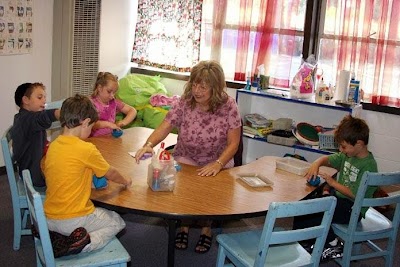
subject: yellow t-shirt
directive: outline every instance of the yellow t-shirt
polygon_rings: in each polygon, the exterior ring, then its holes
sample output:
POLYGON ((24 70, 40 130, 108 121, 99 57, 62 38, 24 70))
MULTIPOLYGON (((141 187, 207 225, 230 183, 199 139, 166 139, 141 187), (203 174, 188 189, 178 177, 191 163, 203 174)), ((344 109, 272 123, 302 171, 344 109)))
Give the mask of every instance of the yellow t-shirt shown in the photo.
POLYGON ((47 187, 44 205, 44 210, 48 219, 68 219, 87 215, 92 213, 95 208, 90 198, 92 179, 94 173, 99 177, 104 176, 111 166, 105 160, 98 149, 92 143, 86 142, 77 137, 60 135, 51 143, 47 152, 44 164, 44 173, 47 187))

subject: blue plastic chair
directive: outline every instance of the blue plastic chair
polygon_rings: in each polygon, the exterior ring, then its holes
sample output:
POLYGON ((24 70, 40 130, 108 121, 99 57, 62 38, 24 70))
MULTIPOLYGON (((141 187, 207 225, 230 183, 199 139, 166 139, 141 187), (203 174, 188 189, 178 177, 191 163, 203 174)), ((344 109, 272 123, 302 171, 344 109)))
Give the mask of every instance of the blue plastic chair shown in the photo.
POLYGON ((35 243, 36 256, 37 266, 127 266, 127 262, 131 260, 130 256, 118 239, 115 236, 104 248, 90 252, 56 258, 54 258, 54 255, 46 219, 43 208, 43 204, 40 195, 33 187, 29 170, 23 170, 23 179, 27 194, 27 198, 31 221, 39 233, 40 238, 34 237, 35 243))
POLYGON ((270 204, 263 229, 237 233, 223 234, 217 236, 219 247, 217 259, 217 266, 224 266, 227 257, 235 266, 318 266, 331 222, 336 204, 336 198, 332 197, 326 197, 324 198, 306 200, 294 202, 274 202, 270 204), (322 211, 324 214, 321 224, 313 227, 295 230, 287 230, 280 228, 274 228, 277 219, 316 213, 321 213, 322 211), (296 241, 308 240, 316 238, 313 251, 311 255, 296 241))
MULTIPOLYGON (((9 185, 11 193, 12 204, 13 210, 14 224, 14 228, 13 249, 18 251, 20 247, 21 235, 31 235, 31 231, 29 227, 27 227, 27 219, 29 214, 25 190, 22 179, 18 176, 18 169, 13 159, 12 146, 12 141, 10 131, 11 127, 9 127, 2 136, 1 141, 2 151, 8 178, 9 185)), ((42 194, 42 198, 46 198, 43 192, 42 194)))
POLYGON ((396 185, 400 184, 400 172, 384 173, 376 173, 366 172, 363 176, 356 196, 349 224, 332 224, 333 231, 344 241, 343 258, 334 260, 342 266, 350 266, 351 261, 367 259, 378 257, 383 257, 385 260, 385 266, 392 266, 395 249, 395 245, 400 217, 400 194, 385 197, 365 198, 365 193, 368 186, 381 186, 396 185), (387 205, 394 205, 394 213, 392 219, 389 219, 372 207, 384 206, 387 205), (367 212, 365 217, 358 222, 360 211, 362 207, 370 207, 367 212), (362 250, 362 244, 368 245, 369 250, 362 250), (380 246, 376 241, 378 240, 382 242, 380 246), (385 242, 387 246, 383 246, 385 242))

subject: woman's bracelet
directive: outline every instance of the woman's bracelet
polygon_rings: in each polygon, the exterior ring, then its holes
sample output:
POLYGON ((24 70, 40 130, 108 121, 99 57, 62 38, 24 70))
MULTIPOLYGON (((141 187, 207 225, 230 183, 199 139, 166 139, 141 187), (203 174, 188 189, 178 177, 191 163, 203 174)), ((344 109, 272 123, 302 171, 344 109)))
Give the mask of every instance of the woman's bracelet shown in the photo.
POLYGON ((224 164, 218 159, 215 161, 222 166, 220 167, 224 167, 224 164))
POLYGON ((147 141, 143 147, 150 146, 148 147, 153 148, 153 143, 149 141, 147 141))

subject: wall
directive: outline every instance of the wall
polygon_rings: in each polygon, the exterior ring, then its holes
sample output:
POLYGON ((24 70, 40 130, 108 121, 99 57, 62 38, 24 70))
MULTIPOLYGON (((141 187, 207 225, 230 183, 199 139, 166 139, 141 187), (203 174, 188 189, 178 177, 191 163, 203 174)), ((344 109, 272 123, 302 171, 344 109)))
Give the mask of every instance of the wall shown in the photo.
MULTIPOLYGON (((16 55, 0 56, 0 67, 1 95, 0 104, 1 108, 0 125, 0 132, 2 136, 4 132, 12 123, 14 115, 18 111, 14 101, 14 93, 17 86, 25 82, 41 82, 46 86, 47 96, 47 100, 51 101, 51 78, 52 34, 53 10, 53 0, 35 0, 34 2, 33 49, 30 54, 16 55)), ((4 166, 4 162, 2 152, 0 155, 0 166, 4 166)))
POLYGON ((378 167, 379 171, 400 171, 400 115, 395 115, 363 110, 360 117, 366 120, 370 128, 369 150, 373 153, 378 163, 378 167))
POLYGON ((102 0, 101 12, 100 33, 99 71, 108 71, 122 77, 129 73, 131 65, 130 62, 134 38, 134 31, 136 23, 137 6, 138 4, 137 0, 102 0))

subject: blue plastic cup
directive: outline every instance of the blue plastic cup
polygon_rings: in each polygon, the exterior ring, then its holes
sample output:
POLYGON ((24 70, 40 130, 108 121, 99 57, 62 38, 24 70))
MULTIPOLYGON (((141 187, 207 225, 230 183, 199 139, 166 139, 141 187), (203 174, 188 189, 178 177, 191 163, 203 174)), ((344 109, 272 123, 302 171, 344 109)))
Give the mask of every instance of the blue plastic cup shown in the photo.
POLYGON ((122 136, 123 132, 122 130, 114 129, 113 128, 112 135, 112 136, 117 138, 121 136, 122 136))
POLYGON ((311 179, 307 182, 312 186, 318 186, 320 183, 320 177, 318 176, 314 179, 311 179))
POLYGON ((94 187, 94 188, 99 189, 106 188, 108 184, 107 179, 106 180, 105 176, 101 177, 97 177, 96 175, 93 175, 93 178, 92 183, 94 187))

